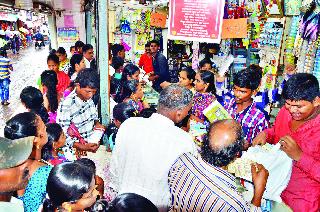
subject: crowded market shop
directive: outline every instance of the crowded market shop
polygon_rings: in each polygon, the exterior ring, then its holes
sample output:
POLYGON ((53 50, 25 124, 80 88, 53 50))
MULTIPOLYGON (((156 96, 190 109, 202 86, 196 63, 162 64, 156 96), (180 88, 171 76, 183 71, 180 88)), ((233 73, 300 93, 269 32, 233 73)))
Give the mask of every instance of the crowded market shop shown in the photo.
POLYGON ((287 78, 285 70, 293 69, 297 72, 307 72, 319 77, 319 63, 320 57, 318 47, 318 17, 317 10, 320 6, 318 1, 303 0, 285 1, 271 1, 265 0, 261 1, 241 0, 231 1, 216 1, 204 4, 199 3, 198 14, 186 12, 188 7, 193 8, 184 1, 172 1, 169 5, 168 1, 155 1, 142 4, 137 1, 111 1, 109 11, 109 42, 114 43, 121 43, 125 47, 127 60, 138 63, 140 57, 144 52, 144 46, 146 42, 155 39, 160 40, 160 49, 168 59, 172 81, 177 82, 177 71, 183 66, 192 66, 193 70, 198 70, 198 65, 201 60, 208 57, 213 63, 216 70, 216 75, 219 80, 220 92, 229 88, 232 83, 231 77, 233 73, 245 68, 252 64, 256 64, 263 68, 263 79, 260 88, 264 106, 277 100, 277 89, 280 85, 283 78, 287 78), (183 33, 186 29, 197 28, 204 30, 209 26, 205 24, 211 17, 217 17, 215 25, 218 29, 215 39, 208 39, 204 42, 206 34, 196 34, 192 35, 183 33), (169 13, 180 15, 180 23, 184 22, 180 32, 181 36, 173 36, 172 21, 169 20, 169 13), (200 17, 202 21, 190 23, 191 16, 195 20, 200 17), (221 6, 218 10, 209 9, 217 4, 221 6), (173 3, 177 4, 173 9, 173 3))

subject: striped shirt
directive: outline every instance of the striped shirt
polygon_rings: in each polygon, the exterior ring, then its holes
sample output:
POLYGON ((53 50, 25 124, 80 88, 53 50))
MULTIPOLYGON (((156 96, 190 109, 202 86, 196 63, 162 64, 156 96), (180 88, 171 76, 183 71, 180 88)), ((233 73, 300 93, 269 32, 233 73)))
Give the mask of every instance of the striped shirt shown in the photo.
POLYGON ((10 59, 0 56, 0 79, 4 79, 9 78, 10 73, 10 69, 12 69, 12 64, 10 59))
POLYGON ((178 158, 171 168, 169 174, 169 185, 172 198, 170 211, 192 211, 196 212, 201 211, 219 211, 223 212, 228 211, 261 211, 261 209, 245 201, 243 197, 237 190, 237 186, 235 181, 235 177, 224 170, 210 165, 202 159, 200 155, 196 157, 189 153, 185 153, 178 158))
POLYGON ((262 131, 268 128, 269 127, 269 123, 268 119, 266 112, 258 107, 257 106, 255 102, 254 102, 248 107, 244 110, 238 113, 237 112, 237 106, 236 102, 234 98, 232 98, 229 102, 225 102, 224 106, 233 119, 237 120, 237 122, 241 124, 245 137, 246 140, 251 144, 253 139, 262 131))
POLYGON ((61 102, 58 108, 57 113, 57 119, 56 117, 57 122, 62 128, 66 136, 66 145, 63 149, 66 157, 69 161, 75 159, 74 156, 73 144, 77 141, 76 138, 72 138, 68 135, 67 130, 73 122, 80 134, 83 139, 87 141, 88 138, 93 134, 93 130, 96 120, 98 120, 98 114, 97 109, 94 104, 93 100, 84 101, 79 98, 74 90, 70 94, 65 100, 61 102))

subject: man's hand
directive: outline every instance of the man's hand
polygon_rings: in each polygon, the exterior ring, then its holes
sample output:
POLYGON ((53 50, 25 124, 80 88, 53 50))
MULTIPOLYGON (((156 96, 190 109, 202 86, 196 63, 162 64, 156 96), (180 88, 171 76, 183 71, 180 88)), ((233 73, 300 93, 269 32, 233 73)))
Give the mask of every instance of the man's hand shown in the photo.
POLYGON ((252 204, 258 207, 262 206, 261 205, 261 200, 266 187, 267 180, 269 175, 269 172, 265 169, 263 165, 255 163, 253 164, 251 164, 252 182, 253 180, 254 188, 254 195, 252 200, 252 204))
POLYGON ((86 145, 88 153, 89 152, 93 152, 94 153, 98 150, 99 146, 98 144, 93 143, 90 143, 86 144, 86 145))
POLYGON ((160 84, 160 85, 162 89, 163 89, 171 85, 172 84, 166 81, 165 81, 160 84))
POLYGON ((290 158, 296 161, 299 161, 303 152, 302 151, 301 149, 294 139, 290 136, 285 136, 281 138, 279 142, 281 145, 280 149, 286 153, 290 158))
POLYGON ((261 145, 265 145, 266 143, 266 138, 267 136, 265 132, 263 131, 261 132, 254 138, 252 142, 252 146, 259 145, 259 144, 261 145))
POLYGON ((106 129, 106 127, 99 122, 97 122, 99 121, 95 122, 95 127, 98 128, 106 129))
POLYGON ((150 75, 148 79, 150 81, 154 81, 158 79, 160 77, 157 75, 150 75))

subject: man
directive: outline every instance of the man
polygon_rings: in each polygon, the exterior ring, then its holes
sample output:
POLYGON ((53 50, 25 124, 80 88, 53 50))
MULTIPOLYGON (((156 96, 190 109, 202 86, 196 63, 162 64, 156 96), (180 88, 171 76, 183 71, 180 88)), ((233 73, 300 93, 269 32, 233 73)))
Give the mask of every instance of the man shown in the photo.
POLYGON ((99 122, 97 108, 96 108, 92 99, 96 92, 99 88, 99 77, 96 71, 89 69, 85 69, 78 73, 75 85, 75 89, 65 100, 61 102, 58 108, 57 115, 57 123, 61 125, 66 136, 66 145, 64 148, 65 153, 68 160, 74 160, 77 158, 73 149, 74 148, 78 151, 83 151, 96 152, 99 147, 97 144, 92 143, 88 143, 88 139, 93 133, 94 127, 105 128, 99 122), (75 136, 69 135, 70 131, 70 126, 72 129, 76 128, 81 136, 75 136))
POLYGON ((159 42, 160 41, 154 40, 150 42, 150 48, 153 59, 153 64, 154 72, 150 74, 149 80, 153 82, 153 87, 156 91, 161 92, 162 89, 160 85, 163 81, 171 82, 170 77, 168 62, 166 58, 163 54, 158 51, 160 46, 159 42))
POLYGON ((149 41, 146 45, 145 43, 145 53, 141 55, 139 62, 139 67, 144 69, 143 70, 147 73, 145 74, 151 74, 149 73, 153 72, 153 66, 152 61, 153 63, 152 56, 150 50, 150 45, 149 41))
POLYGON ((112 57, 119 57, 123 59, 124 61, 125 59, 125 50, 123 45, 119 44, 114 44, 111 49, 112 51, 112 57))
POLYGON ((12 197, 13 193, 18 190, 24 189, 27 185, 30 177, 29 168, 31 164, 28 159, 32 151, 34 137, 28 137, 20 139, 12 140, 4 138, 0 138, 0 205, 1 211, 12 212, 24 212, 23 203, 20 204, 18 200, 12 197))
POLYGON ((209 134, 201 148, 201 155, 196 157, 188 153, 183 154, 172 166, 169 173, 169 185, 172 198, 171 211, 242 211, 259 210, 261 203, 262 196, 264 192, 268 176, 268 172, 261 164, 252 164, 251 169, 254 186, 254 194, 251 204, 246 202, 241 194, 238 193, 236 181, 235 177, 226 171, 227 165, 237 158, 241 152, 244 144, 242 134, 241 126, 234 120, 221 120, 214 123, 210 128, 209 134))
POLYGON ((13 67, 10 59, 9 59, 4 56, 6 55, 5 51, 0 51, 0 90, 1 104, 6 106, 10 104, 9 101, 9 85, 11 81, 10 80, 10 71, 13 71, 13 67))
POLYGON ((111 174, 111 187, 120 193, 136 193, 145 197, 152 201, 161 211, 167 211, 170 200, 170 196, 167 178, 170 167, 174 162, 182 153, 189 152, 196 153, 196 147, 190 135, 174 125, 178 123, 186 117, 191 107, 192 97, 192 91, 174 84, 164 89, 160 94, 158 108, 158 112, 153 114, 150 118, 131 118, 125 121, 121 126, 117 134, 115 145, 113 151, 110 170, 111 174))
POLYGON ((287 187, 282 193, 282 200, 294 211, 299 211, 318 212, 320 208, 320 136, 320 119, 319 110, 320 112, 319 84, 317 78, 311 74, 301 73, 292 76, 284 85, 282 95, 285 101, 285 106, 281 108, 277 116, 273 127, 262 132, 253 140, 253 145, 269 143, 274 144, 280 142, 281 146, 281 150, 285 152, 288 156, 294 160, 291 178, 287 187))
POLYGON ((234 98, 231 98, 229 102, 225 102, 225 107, 226 109, 233 119, 237 120, 241 125, 247 142, 247 146, 252 143, 252 141, 258 134, 269 126, 268 118, 266 117, 266 113, 263 109, 259 108, 252 98, 257 92, 258 87, 259 87, 262 75, 261 71, 251 70, 251 68, 247 68, 234 74, 234 85, 233 90, 234 94, 234 98))
POLYGON ((75 52, 76 51, 75 46, 71 46, 69 50, 70 52, 70 56, 71 54, 70 59, 72 56, 75 52))
POLYGON ((93 46, 91 44, 87 44, 83 46, 82 50, 86 66, 86 68, 90 68, 96 70, 97 66, 96 68, 96 62, 94 58, 94 53, 93 46))
POLYGON ((75 44, 75 53, 80 54, 84 53, 82 51, 82 49, 85 44, 81 41, 77 41, 75 44))

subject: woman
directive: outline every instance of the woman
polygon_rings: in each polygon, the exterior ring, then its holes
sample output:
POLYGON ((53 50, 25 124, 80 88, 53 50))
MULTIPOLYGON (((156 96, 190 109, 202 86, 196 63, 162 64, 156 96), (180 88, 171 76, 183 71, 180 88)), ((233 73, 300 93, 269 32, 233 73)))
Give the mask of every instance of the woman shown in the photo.
POLYGON ((95 202, 98 194, 99 194, 95 187, 95 175, 92 169, 88 168, 80 163, 72 162, 65 162, 54 167, 51 171, 48 178, 47 191, 49 197, 45 202, 43 206, 43 212, 66 211, 82 211, 87 208, 91 207, 95 202))
POLYGON ((59 70, 62 71, 67 74, 70 68, 70 62, 67 56, 66 50, 62 47, 59 47, 56 52, 55 54, 58 56, 60 64, 59 65, 59 70))
POLYGON ((24 88, 21 93, 20 96, 21 101, 26 108, 29 112, 33 112, 41 117, 42 121, 46 124, 49 120, 49 116, 47 110, 44 106, 44 103, 43 96, 40 90, 36 88, 31 86, 28 86, 24 88))
POLYGON ((12 140, 31 136, 35 136, 33 143, 33 149, 28 161, 30 163, 29 170, 30 174, 30 178, 27 187, 23 190, 17 191, 18 198, 22 200, 24 205, 24 211, 26 212, 37 211, 40 206, 45 198, 46 192, 47 179, 52 167, 41 161, 41 151, 43 147, 47 141, 47 136, 46 129, 45 125, 42 120, 39 116, 31 112, 26 112, 18 114, 6 122, 6 125, 4 129, 4 134, 6 138, 12 139, 12 140))
POLYGON ((44 71, 41 75, 41 80, 43 91, 44 105, 48 112, 49 118, 49 123, 55 123, 56 121, 57 111, 60 100, 62 98, 62 94, 57 92, 57 83, 58 85, 57 75, 55 72, 47 70, 48 71, 44 71))
MULTIPOLYGON (((194 84, 196 73, 191 67, 184 67, 186 68, 182 68, 182 69, 179 73, 179 80, 178 84, 183 87, 185 87, 192 91, 194 95, 195 91, 194 84)), ((164 88, 172 84, 166 81, 160 84, 161 87, 164 88)))
POLYGON ((122 101, 126 103, 131 104, 136 110, 140 112, 141 111, 145 108, 149 108, 150 107, 147 101, 145 100, 143 90, 141 85, 138 80, 128 80, 123 86, 121 97, 122 101))
POLYGON ((82 54, 75 54, 71 57, 70 62, 70 66, 71 66, 69 71, 68 74, 72 82, 75 80, 78 74, 82 69, 86 68, 84 58, 82 54))
POLYGON ((214 75, 212 72, 208 71, 201 71, 196 74, 195 79, 195 88, 196 92, 194 96, 193 101, 191 113, 192 113, 191 118, 192 119, 198 122, 205 123, 203 124, 209 125, 209 123, 203 113, 204 109, 206 109, 212 102, 216 100, 215 93, 216 92, 215 85, 215 81, 214 75))

